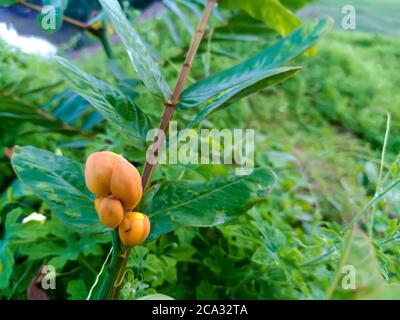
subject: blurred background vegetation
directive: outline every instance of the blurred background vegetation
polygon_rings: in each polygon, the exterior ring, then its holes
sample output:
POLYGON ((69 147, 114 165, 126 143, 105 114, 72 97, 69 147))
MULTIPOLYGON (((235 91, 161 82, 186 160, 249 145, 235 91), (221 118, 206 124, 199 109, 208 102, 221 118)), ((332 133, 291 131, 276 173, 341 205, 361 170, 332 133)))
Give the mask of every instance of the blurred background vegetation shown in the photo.
MULTIPOLYGON (((220 299, 305 299, 382 297, 381 284, 388 285, 399 281, 400 237, 399 214, 399 190, 393 190, 374 207, 375 217, 371 238, 363 224, 354 230, 352 239, 345 238, 341 227, 363 208, 374 195, 378 184, 385 186, 399 178, 400 116, 400 60, 399 41, 394 35, 400 24, 399 9, 394 0, 375 1, 363 0, 352 1, 357 11, 357 30, 344 31, 340 24, 343 1, 281 1, 296 12, 304 21, 327 14, 336 18, 335 29, 324 38, 314 57, 302 57, 298 63, 305 68, 299 75, 282 85, 261 91, 203 122, 202 127, 229 128, 254 128, 256 132, 256 165, 269 165, 278 174, 279 182, 270 197, 231 223, 210 229, 181 229, 135 249, 131 257, 121 298, 134 299, 150 293, 163 293, 175 298, 220 299), (338 284, 339 265, 354 263, 363 276, 363 291, 344 292, 338 284), (388 112, 392 117, 382 177, 380 166, 388 112)), ((85 299, 110 245, 108 238, 83 238, 63 226, 45 204, 16 180, 9 159, 14 145, 32 145, 65 155, 83 164, 87 155, 96 150, 109 149, 141 163, 143 155, 127 147, 124 139, 108 126, 91 106, 68 88, 51 59, 20 52, 0 39, 0 195, 0 296, 5 299, 27 299, 27 289, 43 262, 57 266, 57 289, 50 297, 58 299, 85 299), (34 212, 41 213, 47 220, 22 222, 34 212)), ((148 113, 158 117, 162 109, 139 85, 123 47, 107 28, 115 59, 109 60, 96 39, 65 24, 59 33, 45 34, 35 27, 35 13, 18 6, 0 10, 0 21, 11 21, 19 34, 40 35, 57 45, 59 55, 65 55, 86 72, 116 85, 135 100, 148 113)), ((158 1, 132 1, 125 8, 139 32, 154 49, 169 81, 173 84, 190 38, 190 31, 197 23, 196 10, 179 2, 153 3, 158 1)), ((210 35, 203 44, 191 74, 191 82, 232 65, 273 42, 277 36, 268 26, 240 12, 221 13, 212 20, 210 35)), ((226 173, 228 167, 160 166, 155 179, 187 178, 201 180, 226 173)), ((71 1, 65 15, 87 22, 99 9, 98 1, 71 1)), ((184 121, 188 115, 177 113, 176 119, 184 121)), ((396 288, 388 294, 393 298, 398 297, 396 288)))

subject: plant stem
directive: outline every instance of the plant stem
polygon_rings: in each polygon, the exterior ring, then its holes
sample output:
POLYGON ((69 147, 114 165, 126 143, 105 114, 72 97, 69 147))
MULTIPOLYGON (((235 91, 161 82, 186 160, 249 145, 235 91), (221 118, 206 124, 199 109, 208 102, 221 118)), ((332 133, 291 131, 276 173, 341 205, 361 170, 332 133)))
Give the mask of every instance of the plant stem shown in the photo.
POLYGON ((131 249, 127 248, 126 249, 122 255, 123 258, 120 261, 119 267, 118 270, 119 270, 116 276, 112 292, 110 292, 110 294, 109 299, 116 300, 118 299, 121 287, 127 264, 129 257, 130 250, 131 249))
MULTIPOLYGON (((389 137, 390 130, 391 124, 391 116, 389 112, 387 115, 387 122, 385 135, 382 150, 381 157, 379 174, 376 187, 375 196, 376 196, 380 193, 382 184, 382 180, 383 172, 385 164, 385 158, 386 154, 387 144, 389 137)), ((373 233, 373 229, 374 221, 377 205, 375 203, 372 208, 371 213, 369 228, 369 236, 372 240, 373 233)))
MULTIPOLYGON (((65 22, 80 29, 87 31, 99 39, 102 45, 108 59, 113 59, 114 57, 110 43, 105 28, 101 28, 97 29, 83 22, 64 15, 62 18, 64 22, 65 22)), ((24 0, 17 0, 17 4, 38 12, 42 12, 43 7, 30 3, 24 0)))
MULTIPOLYGON (((192 65, 197 52, 204 35, 207 24, 213 9, 217 2, 217 0, 209 0, 205 7, 198 27, 192 39, 191 44, 187 53, 186 58, 178 77, 175 88, 169 101, 164 103, 164 111, 162 115, 159 132, 166 132, 174 113, 192 65)), ((119 237, 118 239, 119 246, 118 244, 114 249, 113 257, 110 266, 110 271, 105 283, 106 284, 105 288, 106 292, 102 292, 101 297, 105 297, 107 299, 116 299, 118 298, 129 255, 129 248, 122 252, 119 237), (112 287, 112 294, 108 291, 112 287)), ((142 182, 143 190, 146 190, 150 183, 155 165, 146 160, 146 162, 142 176, 142 182)), ((151 153, 158 156, 158 152, 163 142, 163 135, 157 135, 157 141, 151 153)))
POLYGON ((114 229, 112 233, 112 242, 113 250, 112 254, 111 261, 107 269, 107 272, 105 276, 101 290, 99 294, 99 299, 105 299, 107 300, 112 299, 115 288, 115 284, 118 283, 118 279, 120 279, 120 272, 124 270, 127 262, 127 257, 125 260, 126 254, 125 250, 125 256, 121 244, 119 237, 118 229, 114 229))
POLYGON ((101 29, 103 30, 98 34, 98 37, 102 45, 108 59, 114 59, 114 56, 109 39, 107 35, 107 33, 105 29, 101 29))
MULTIPOLYGON (((83 29, 93 34, 94 35, 98 36, 99 32, 99 30, 94 28, 91 26, 78 20, 72 18, 67 16, 63 16, 62 18, 64 22, 68 23, 78 28, 83 29)), ((38 12, 42 12, 43 7, 33 4, 32 4, 24 0, 17 0, 17 2, 16 3, 20 5, 35 11, 38 12)))
POLYGON ((343 232, 345 232, 351 228, 366 214, 368 209, 387 194, 390 191, 399 185, 400 185, 400 178, 392 183, 378 195, 374 196, 374 198, 370 200, 360 212, 356 214, 348 224, 343 228, 343 232))
MULTIPOLYGON (((159 129, 159 133, 156 137, 156 141, 150 153, 158 156, 158 152, 164 141, 165 136, 161 133, 165 133, 173 116, 183 90, 185 82, 187 78, 191 68, 202 39, 203 39, 206 27, 213 8, 217 2, 217 0, 209 0, 203 12, 203 14, 197 29, 192 39, 191 44, 187 53, 185 61, 181 69, 175 88, 169 102, 165 102, 164 109, 159 129)), ((156 163, 147 161, 146 162, 142 176, 142 185, 144 190, 146 190, 150 183, 151 179, 156 163)))

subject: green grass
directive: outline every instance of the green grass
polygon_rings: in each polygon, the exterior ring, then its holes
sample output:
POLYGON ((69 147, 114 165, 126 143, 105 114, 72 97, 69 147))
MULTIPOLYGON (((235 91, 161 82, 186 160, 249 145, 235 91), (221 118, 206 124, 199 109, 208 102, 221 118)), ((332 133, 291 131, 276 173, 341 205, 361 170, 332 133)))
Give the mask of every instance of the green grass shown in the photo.
POLYGON ((306 62, 305 69, 301 76, 286 85, 287 93, 294 98, 299 97, 294 102, 299 113, 307 116, 306 121, 316 110, 318 115, 323 116, 321 120, 328 121, 340 129, 349 131, 367 141, 376 149, 382 145, 385 129, 387 112, 393 116, 393 126, 392 135, 389 145, 389 149, 395 152, 399 150, 400 94, 397 88, 400 82, 400 78, 396 70, 400 64, 400 55, 397 41, 376 36, 361 34, 332 33, 328 39, 323 40, 319 53, 316 58, 306 62), (323 68, 324 73, 320 74, 323 68))

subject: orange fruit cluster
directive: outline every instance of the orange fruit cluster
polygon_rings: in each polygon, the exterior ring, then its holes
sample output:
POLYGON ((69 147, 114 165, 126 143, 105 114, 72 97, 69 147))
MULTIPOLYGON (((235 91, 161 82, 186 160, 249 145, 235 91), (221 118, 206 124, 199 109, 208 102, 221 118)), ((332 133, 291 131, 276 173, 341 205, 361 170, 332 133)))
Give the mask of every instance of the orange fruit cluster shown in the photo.
POLYGON ((140 201, 143 194, 140 175, 136 167, 121 156, 115 153, 107 151, 102 151, 91 154, 86 161, 85 170, 85 181, 88 188, 92 193, 96 195, 95 207, 101 222, 106 226, 113 229, 119 227, 119 232, 120 238, 123 244, 130 247, 142 243, 147 237, 150 231, 150 222, 147 216, 138 212, 130 212, 136 207, 140 201))

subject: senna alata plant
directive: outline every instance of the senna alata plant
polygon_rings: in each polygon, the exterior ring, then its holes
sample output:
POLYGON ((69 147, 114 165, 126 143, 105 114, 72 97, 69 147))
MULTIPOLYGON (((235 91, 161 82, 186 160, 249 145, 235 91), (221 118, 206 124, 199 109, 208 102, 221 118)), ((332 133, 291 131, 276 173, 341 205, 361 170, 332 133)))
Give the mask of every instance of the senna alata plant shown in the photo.
MULTIPOLYGON (((110 232, 112 236, 111 260, 106 259, 104 272, 100 272, 87 299, 118 299, 131 247, 157 238, 166 233, 182 227, 209 227, 226 222, 248 210, 258 202, 265 199, 267 192, 275 181, 275 174, 267 167, 256 168, 247 176, 225 175, 203 182, 183 180, 172 181, 166 180, 152 184, 152 178, 157 162, 146 158, 141 176, 133 163, 142 163, 137 159, 126 159, 120 155, 101 149, 87 157, 84 173, 81 164, 65 157, 32 147, 16 147, 12 161, 14 169, 20 180, 37 194, 63 223, 83 236, 94 236, 99 233, 110 232)), ((236 101, 264 88, 280 83, 294 76, 302 68, 288 65, 295 58, 310 49, 331 26, 331 20, 327 19, 301 26, 254 56, 226 70, 216 73, 185 88, 187 79, 217 0, 209 0, 206 4, 177 79, 175 87, 171 89, 149 50, 149 45, 144 42, 125 16, 117 0, 100 0, 101 5, 126 48, 137 75, 145 87, 165 109, 160 117, 159 132, 166 132, 175 112, 196 111, 194 117, 185 125, 184 130, 193 127, 213 113, 227 107, 236 101)), ((154 127, 154 120, 127 96, 118 89, 85 73, 63 58, 56 58, 61 71, 73 90, 92 105, 114 129, 129 141, 131 147, 145 154, 158 155, 164 140, 169 138, 161 134, 156 135, 153 144, 148 148, 145 135, 154 127)))

